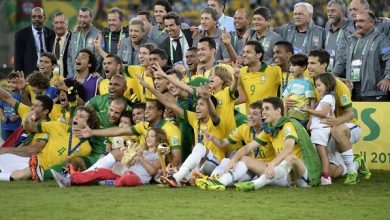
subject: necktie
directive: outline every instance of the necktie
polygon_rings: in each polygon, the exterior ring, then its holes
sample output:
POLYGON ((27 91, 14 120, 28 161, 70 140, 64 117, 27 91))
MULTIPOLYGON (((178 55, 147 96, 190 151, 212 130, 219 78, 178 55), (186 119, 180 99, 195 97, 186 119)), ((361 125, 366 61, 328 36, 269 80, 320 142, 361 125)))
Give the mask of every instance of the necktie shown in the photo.
POLYGON ((39 49, 40 53, 43 53, 44 51, 43 46, 42 35, 42 31, 38 31, 39 38, 39 42, 40 46, 39 44, 40 50, 39 49))
POLYGON ((176 39, 173 39, 173 41, 175 41, 177 43, 176 48, 174 51, 175 52, 174 55, 174 63, 178 62, 183 60, 182 47, 181 48, 180 38, 176 39))
POLYGON ((55 54, 57 59, 61 58, 60 57, 60 43, 59 43, 61 39, 59 36, 56 40, 55 49, 55 54))

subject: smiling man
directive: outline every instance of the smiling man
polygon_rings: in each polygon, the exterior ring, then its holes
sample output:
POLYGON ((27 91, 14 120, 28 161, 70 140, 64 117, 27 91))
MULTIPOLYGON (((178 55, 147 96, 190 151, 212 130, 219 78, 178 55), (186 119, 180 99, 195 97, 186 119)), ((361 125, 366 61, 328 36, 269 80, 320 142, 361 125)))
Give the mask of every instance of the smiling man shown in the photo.
POLYGON ((57 60, 58 68, 55 72, 58 72, 59 75, 63 77, 67 77, 68 73, 67 66, 67 59, 71 34, 68 30, 68 19, 64 13, 65 12, 59 12, 54 15, 52 20, 53 28, 56 35, 53 47, 52 53, 55 54, 57 60))
POLYGON ((124 13, 121 9, 114 7, 109 10, 107 14, 107 18, 108 28, 105 28, 102 32, 102 48, 106 53, 111 54, 116 54, 118 50, 118 43, 122 41, 124 39, 128 37, 128 28, 123 26, 123 22, 125 17, 124 13))

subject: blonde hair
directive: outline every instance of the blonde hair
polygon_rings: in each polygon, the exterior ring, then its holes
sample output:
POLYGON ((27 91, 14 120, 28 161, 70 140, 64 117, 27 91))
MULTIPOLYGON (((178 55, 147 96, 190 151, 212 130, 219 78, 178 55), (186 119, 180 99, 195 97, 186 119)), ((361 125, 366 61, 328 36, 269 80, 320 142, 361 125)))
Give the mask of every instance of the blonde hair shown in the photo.
POLYGON ((232 82, 232 72, 228 70, 228 68, 224 66, 220 65, 218 65, 214 67, 210 70, 210 75, 214 74, 220 78, 223 82, 223 84, 222 88, 224 88, 230 86, 232 82))

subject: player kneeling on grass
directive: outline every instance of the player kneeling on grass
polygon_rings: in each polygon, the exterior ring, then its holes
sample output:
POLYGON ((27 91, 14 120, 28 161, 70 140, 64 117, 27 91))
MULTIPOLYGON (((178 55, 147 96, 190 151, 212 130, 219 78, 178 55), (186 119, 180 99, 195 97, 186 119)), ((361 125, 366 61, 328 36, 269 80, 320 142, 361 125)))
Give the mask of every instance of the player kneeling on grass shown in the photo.
POLYGON ((207 132, 219 138, 223 138, 226 126, 221 120, 215 109, 217 102, 215 98, 209 94, 207 86, 202 86, 198 88, 199 99, 197 100, 196 113, 189 111, 185 111, 175 103, 166 101, 163 101, 166 106, 174 111, 178 116, 182 118, 193 127, 195 140, 195 146, 190 154, 181 166, 177 173, 174 174, 167 177, 162 176, 162 182, 174 187, 177 187, 182 180, 187 177, 197 167, 201 164, 200 172, 208 175, 218 166, 220 161, 225 157, 225 150, 216 146, 209 140, 205 140, 202 133, 207 132))
POLYGON ((262 131, 251 143, 240 149, 227 165, 226 170, 239 166, 240 163, 237 163, 242 157, 252 150, 256 149, 262 145, 271 144, 277 154, 271 162, 264 164, 264 162, 259 160, 252 160, 248 167, 244 162, 240 165, 255 169, 250 170, 260 177, 248 182, 240 182, 235 184, 238 191, 249 191, 258 189, 268 184, 272 184, 280 186, 285 186, 296 185, 302 187, 314 186, 320 183, 321 166, 319 158, 306 131, 299 122, 283 115, 284 107, 282 100, 276 97, 271 97, 263 100, 263 110, 262 114, 265 122, 271 126, 270 128, 262 131))
POLYGON ((69 175, 64 175, 52 170, 52 174, 60 187, 66 187, 71 185, 84 185, 92 182, 101 181, 100 184, 104 185, 119 186, 138 186, 148 184, 153 177, 161 167, 161 166, 157 152, 157 148, 159 144, 167 144, 167 136, 164 130, 160 128, 150 128, 147 133, 145 142, 146 146, 146 150, 139 144, 131 142, 127 142, 129 143, 127 148, 122 148, 123 154, 123 157, 118 160, 122 162, 117 163, 118 159, 111 153, 97 161, 91 168, 83 172, 76 172, 72 171, 69 175))

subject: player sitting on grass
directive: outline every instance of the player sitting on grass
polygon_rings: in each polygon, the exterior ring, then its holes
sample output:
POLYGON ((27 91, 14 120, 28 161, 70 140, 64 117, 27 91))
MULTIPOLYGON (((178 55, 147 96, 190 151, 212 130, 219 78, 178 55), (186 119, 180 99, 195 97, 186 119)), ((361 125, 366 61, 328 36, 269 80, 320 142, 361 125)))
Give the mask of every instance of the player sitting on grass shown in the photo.
MULTIPOLYGON (((264 161, 264 164, 273 160, 275 154, 273 148, 269 144, 264 147, 255 149, 255 152, 250 152, 250 156, 244 156, 234 169, 225 174, 224 173, 226 167, 230 160, 231 159, 225 158, 223 159, 220 164, 213 172, 210 178, 199 178, 195 180, 195 184, 202 189, 215 190, 221 190, 237 181, 247 181, 253 179, 253 173, 244 168, 241 164, 245 162, 248 165, 250 160, 259 160, 264 161), (217 184, 212 179, 218 179, 221 184, 217 184), (220 179, 219 176, 223 176, 220 179)), ((225 139, 219 139, 210 134, 206 133, 205 136, 206 140, 211 140, 216 145, 223 148, 231 144, 241 143, 248 144, 254 140, 259 135, 263 129, 262 116, 262 101, 257 101, 249 105, 248 122, 240 126, 236 129, 225 139)))
MULTIPOLYGON (((245 155, 251 151, 263 145, 271 144, 275 151, 276 155, 272 161, 268 163, 258 160, 251 160, 251 163, 245 164, 245 160, 241 165, 244 169, 249 169, 260 178, 247 182, 240 182, 235 184, 238 191, 248 191, 258 189, 268 184, 274 184, 280 186, 285 186, 296 185, 302 187, 306 187, 310 185, 318 185, 320 182, 320 176, 321 168, 320 161, 311 141, 306 131, 299 122, 291 118, 283 116, 284 110, 284 105, 281 99, 276 97, 271 97, 263 100, 263 111, 262 113, 265 123, 269 123, 270 128, 263 130, 255 140, 238 151, 227 165, 226 171, 232 169, 237 162, 245 155)), ((214 182, 222 185, 218 180, 214 182)))
POLYGON ((52 171, 54 177, 60 187, 67 187, 71 185, 83 185, 98 181, 103 181, 99 183, 104 185, 121 186, 138 186, 148 184, 153 177, 161 167, 161 165, 158 159, 157 146, 162 143, 167 143, 167 137, 165 132, 160 128, 150 128, 147 133, 145 142, 146 144, 146 148, 142 150, 142 146, 138 144, 133 149, 133 155, 127 155, 126 152, 130 153, 129 149, 125 150, 124 156, 119 160, 125 167, 124 169, 114 170, 117 165, 117 160, 110 154, 98 161, 93 165, 93 169, 83 172, 75 172, 65 176, 53 170, 52 171))

